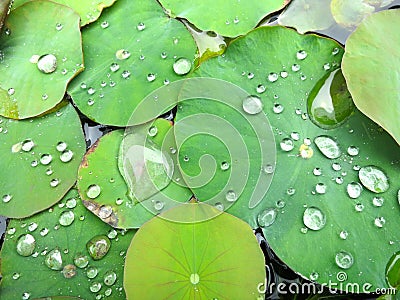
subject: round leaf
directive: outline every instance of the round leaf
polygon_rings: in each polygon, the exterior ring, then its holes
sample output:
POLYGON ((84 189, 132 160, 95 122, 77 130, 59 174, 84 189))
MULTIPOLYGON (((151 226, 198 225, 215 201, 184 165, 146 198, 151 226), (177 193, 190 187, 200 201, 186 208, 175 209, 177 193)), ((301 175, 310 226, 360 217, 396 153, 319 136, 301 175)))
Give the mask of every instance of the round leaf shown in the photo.
POLYGON ((12 11, 5 22, 5 27, 0 36, 0 87, 8 93, 0 93, 0 114, 10 118, 22 119, 38 115, 52 108, 63 99, 68 82, 78 73, 83 70, 82 59, 81 38, 79 28, 79 16, 70 8, 48 1, 32 1, 12 11), (63 26, 59 29, 58 24, 63 26))
POLYGON ((182 76, 175 73, 173 67, 175 61, 182 58, 187 59, 189 66, 186 73, 190 71, 190 67, 193 62, 196 50, 195 44, 190 34, 182 23, 165 15, 162 9, 156 1, 120 0, 110 8, 105 10, 99 20, 84 28, 82 32, 85 57, 85 71, 72 82, 68 90, 77 106, 87 116, 98 123, 120 126, 126 126, 134 109, 146 95, 164 84, 176 80, 182 76), (140 10, 136 9, 140 6, 140 10))
POLYGON ((76 296, 82 299, 93 299, 98 295, 107 295, 109 299, 125 299, 125 294, 122 283, 124 256, 135 231, 117 231, 108 225, 100 221, 83 206, 76 190, 71 190, 60 203, 48 210, 26 219, 20 220, 13 220, 9 223, 5 240, 0 254, 2 259, 1 272, 3 277, 0 287, 0 293, 1 299, 8 300, 25 298, 34 299, 50 295, 65 296, 76 296), (107 237, 111 244, 108 252, 99 260, 93 260, 86 248, 87 242, 99 235, 107 237), (31 256, 22 256, 17 253, 16 248, 21 236, 30 234, 35 240, 35 246, 31 256), (71 213, 73 217, 71 225, 61 219, 66 212, 71 213))
POLYGON ((400 66, 400 51, 396 44, 400 43, 400 36, 394 29, 400 22, 400 10, 390 10, 374 14, 367 18, 356 30, 350 37, 346 45, 346 50, 343 60, 343 73, 355 103, 360 110, 390 133, 396 141, 400 144, 400 121, 399 117, 400 105, 400 100, 399 91, 400 87, 398 77, 400 66), (389 41, 380 32, 392 33, 389 41), (379 95, 379 101, 377 101, 377 95, 379 95))
MULTIPOLYGON (((90 1, 68 0, 57 0, 53 2, 55 2, 69 7, 73 9, 80 15, 81 21, 81 27, 89 23, 93 22, 98 19, 103 9, 112 5, 116 0, 102 0, 90 1)), ((25 3, 30 0, 15 0, 13 3, 13 9, 14 9, 25 3)))
POLYGON ((256 288, 265 281, 264 258, 250 227, 238 219, 228 214, 224 213, 215 218, 203 221, 207 215, 215 215, 216 209, 204 204, 187 204, 172 209, 149 221, 136 234, 128 250, 125 265, 124 284, 128 299, 156 299, 160 298, 189 299, 212 299, 216 298, 237 299, 256 299, 259 294, 256 288), (193 223, 178 223, 167 221, 162 218, 173 219, 179 218, 183 215, 192 216, 193 223))
MULTIPOLYGON (((335 41, 311 35, 300 35, 292 30, 279 27, 267 27, 254 30, 246 36, 231 43, 224 55, 204 62, 196 73, 199 77, 209 76, 227 80, 260 97, 275 135, 277 151, 277 163, 271 185, 265 198, 258 206, 252 209, 248 208, 248 198, 240 196, 227 211, 248 221, 253 227, 261 226, 270 245, 276 254, 292 269, 311 279, 340 289, 346 283, 370 283, 371 290, 388 286, 385 280, 385 268, 393 254, 397 251, 400 238, 398 218, 399 208, 397 193, 399 189, 400 155, 397 144, 374 123, 358 111, 348 106, 348 93, 342 77, 333 75, 326 79, 326 75, 338 67, 343 51, 335 41), (329 118, 341 116, 334 125, 322 124, 326 119, 314 119, 317 107, 309 110, 308 102, 315 103, 315 98, 308 98, 314 87, 321 80, 326 80, 319 91, 326 100, 317 105, 328 113, 329 118)), ((200 153, 206 153, 221 161, 212 139, 198 132, 202 143, 193 143, 188 139, 179 149, 182 172, 190 174, 201 174, 198 166, 200 153), (189 155, 190 160, 184 164, 182 155, 189 155)), ((216 105, 208 99, 199 99, 182 105, 178 112, 178 119, 205 112, 223 117, 233 125, 238 121, 230 116, 230 110, 216 105)), ((195 195, 201 200, 206 200, 211 190, 207 184, 194 190, 195 195)), ((244 159, 226 156, 225 160, 234 164, 244 159)), ((260 168, 253 169, 250 162, 250 172, 261 173, 260 168)), ((216 171, 214 180, 222 180, 220 173, 216 171)), ((248 182, 247 190, 255 185, 248 182)), ((240 139, 227 136, 225 140, 240 139)), ((245 137, 239 124, 239 132, 245 137)))
POLYGON ((72 105, 67 105, 56 112, 35 119, 19 121, 0 117, 0 131, 1 139, 0 146, 1 160, 0 177, 1 185, 0 214, 10 217, 17 218, 25 217, 49 207, 62 198, 75 182, 78 167, 85 151, 85 143, 79 118, 72 105))
POLYGON ((252 29, 266 16, 283 8, 289 1, 285 0, 255 1, 242 1, 228 2, 223 0, 211 1, 212 0, 202 1, 197 3, 179 0, 160 0, 161 4, 169 11, 171 15, 186 19, 192 23, 198 28, 205 31, 213 31, 223 36, 234 37, 245 34, 252 29), (208 11, 213 14, 203 14, 208 11))

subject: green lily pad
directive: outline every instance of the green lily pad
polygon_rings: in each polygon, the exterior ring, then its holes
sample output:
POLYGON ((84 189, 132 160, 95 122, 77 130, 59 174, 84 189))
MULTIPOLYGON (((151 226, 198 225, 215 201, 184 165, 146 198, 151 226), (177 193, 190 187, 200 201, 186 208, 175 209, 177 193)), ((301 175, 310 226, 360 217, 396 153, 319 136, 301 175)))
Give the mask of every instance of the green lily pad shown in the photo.
POLYGON ((346 45, 346 52, 343 58, 343 73, 355 103, 360 110, 390 133, 396 141, 400 144, 400 121, 399 117, 400 105, 399 86, 398 73, 400 57, 400 51, 395 45, 400 43, 400 36, 393 32, 400 20, 400 10, 389 10, 380 12, 372 15, 363 22, 350 37, 346 45), (388 41, 380 32, 393 33, 388 41))
POLYGON ((122 285, 123 277, 124 256, 135 231, 117 231, 108 225, 100 221, 83 206, 76 190, 71 190, 62 201, 47 211, 23 220, 11 220, 7 229, 7 234, 1 252, 2 263, 1 267, 2 279, 0 287, 0 297, 5 300, 12 299, 34 299, 50 295, 67 296, 74 296, 84 299, 95 299, 96 295, 106 295, 111 299, 125 299, 125 293, 122 285), (97 255, 102 248, 100 242, 111 243, 108 252, 101 252, 101 259, 94 259, 87 249, 87 243, 95 237, 98 238, 97 255))
MULTIPOLYGON (((81 27, 97 20, 101 13, 104 8, 112 5, 116 0, 102 0, 90 1, 68 0, 57 0, 53 2, 55 2, 69 7, 73 9, 80 15, 81 21, 81 27)), ((14 9, 31 0, 15 0, 13 4, 13 9, 14 9)))
POLYGON ((207 217, 216 213, 216 209, 204 204, 187 204, 172 209, 149 221, 137 232, 127 253, 124 278, 124 284, 128 298, 149 299, 251 299, 256 299, 259 295, 257 288, 259 284, 263 284, 265 280, 264 258, 250 227, 238 219, 228 214, 224 213, 215 218, 203 222, 207 217), (180 218, 183 214, 191 218, 193 223, 177 223, 164 220, 180 218))
POLYGON ((300 33, 304 33, 309 31, 322 30, 326 29, 335 24, 335 20, 334 20, 329 7, 331 0, 293 0, 287 7, 280 15, 277 22, 281 25, 293 27, 300 33))
MULTIPOLYGON (((78 187, 81 196, 84 201, 85 206, 104 221, 115 227, 122 228, 137 228, 161 211, 167 209, 167 205, 162 202, 164 192, 167 198, 178 199, 185 201, 189 200, 192 194, 187 188, 180 186, 171 181, 161 192, 153 194, 148 198, 140 202, 135 198, 131 198, 132 193, 120 172, 118 163, 122 167, 118 157, 120 156, 120 146, 123 141, 124 134, 123 130, 116 130, 102 137, 87 153, 80 167, 78 175, 78 187)), ((164 120, 160 120, 155 124, 159 129, 159 135, 163 131, 162 128, 168 121, 164 120)), ((146 124, 142 129, 147 131, 150 125, 146 124)))
POLYGON ((196 47, 193 38, 182 23, 165 15, 162 9, 156 1, 137 1, 119 0, 110 8, 105 10, 99 19, 82 30, 85 58, 85 71, 74 80, 69 87, 68 91, 76 104, 83 113, 91 119, 99 123, 120 126, 126 126, 134 109, 147 94, 161 86, 178 79, 191 70, 196 51, 196 47), (178 67, 181 62, 185 63, 186 68, 174 71, 174 65, 178 67), (140 6, 140 11, 136 8, 140 6))
POLYGON ((68 105, 55 112, 35 119, 19 121, 0 117, 0 133, 2 137, 0 145, 1 161, 1 169, 0 174, 1 188, 0 215, 16 218, 26 217, 49 207, 61 199, 76 181, 76 176, 79 164, 85 152, 85 142, 78 115, 72 105, 68 105))
POLYGON ((365 17, 375 12, 375 7, 363 0, 332 0, 330 6, 333 17, 337 23, 342 25, 346 27, 354 27, 358 26, 365 17))
POLYGON ((0 114, 9 118, 22 119, 39 115, 52 108, 63 99, 68 82, 78 73, 83 70, 82 59, 81 38, 79 28, 79 16, 70 8, 48 1, 31 1, 12 11, 8 17, 0 37, 0 87, 8 93, 0 93, 0 114), (61 28, 57 26, 61 23, 61 28))
POLYGON ((234 37, 245 34, 255 27, 264 17, 283 8, 289 1, 285 0, 255 1, 246 1, 231 3, 222 0, 214 1, 202 1, 197 3, 178 0, 161 0, 160 2, 172 17, 184 18, 195 25, 198 28, 205 31, 213 31, 223 36, 234 37), (212 12, 212 14, 206 14, 203 12, 212 12))
MULTIPOLYGON (((276 167, 267 169, 274 177, 265 198, 254 208, 249 208, 249 190, 255 186, 252 176, 260 174, 260 166, 250 161, 249 176, 244 171, 241 179, 249 181, 242 194, 237 194, 236 201, 227 211, 249 222, 252 227, 260 226, 274 252, 292 269, 311 279, 324 284, 331 283, 334 288, 345 289, 338 284, 347 277, 345 283, 371 283, 371 289, 388 286, 385 280, 385 268, 399 243, 397 190, 399 190, 400 158, 398 147, 389 135, 357 110, 344 109, 343 123, 319 127, 308 110, 309 104, 314 102, 315 98, 308 98, 315 85, 339 67, 343 51, 334 41, 313 35, 300 35, 292 30, 280 27, 266 27, 254 30, 246 36, 231 43, 224 55, 204 62, 196 72, 199 77, 209 76, 229 81, 261 99, 264 113, 268 116, 276 139, 277 157, 276 167), (253 40, 264 41, 254 45, 253 40)), ((214 141, 200 130, 192 139, 187 139, 179 148, 181 167, 183 173, 193 176, 199 174, 199 158, 205 153, 213 156, 218 163, 222 160, 230 162, 232 167, 242 161, 243 157, 228 157, 214 141), (188 155, 191 159, 184 163, 183 156, 188 155)), ((179 120, 203 112, 223 117, 232 126, 237 128, 243 139, 248 139, 248 134, 228 107, 204 98, 183 102, 177 114, 176 130, 179 120)), ((327 101, 320 104, 328 111, 338 102, 348 103, 348 92, 344 92, 345 84, 339 75, 329 88, 319 90, 326 93, 327 101)), ((209 197, 212 184, 208 183, 193 190, 197 198, 203 201, 209 197)), ((212 181, 220 181, 219 186, 224 186, 222 173, 217 170, 212 181)), ((227 136, 223 141, 227 146, 231 140, 239 142, 240 138, 227 136)), ((257 160, 257 155, 250 155, 253 160, 257 160)), ((201 118, 196 125, 202 127, 201 118)), ((255 148, 248 146, 250 152, 255 148)))

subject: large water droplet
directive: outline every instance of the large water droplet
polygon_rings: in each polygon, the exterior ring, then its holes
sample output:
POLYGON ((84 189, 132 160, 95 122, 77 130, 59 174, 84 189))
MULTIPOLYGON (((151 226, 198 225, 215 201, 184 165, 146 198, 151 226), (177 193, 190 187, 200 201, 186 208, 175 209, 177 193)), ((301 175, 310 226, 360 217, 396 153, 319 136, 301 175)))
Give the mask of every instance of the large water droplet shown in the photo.
POLYGON ((72 224, 74 220, 75 216, 73 211, 65 211, 63 212, 62 212, 59 218, 59 221, 60 225, 64 226, 68 226, 72 224))
POLYGON ((289 151, 293 150, 294 146, 294 145, 293 141, 289 138, 285 138, 280 142, 280 146, 283 151, 289 152, 289 151))
POLYGON ((250 95, 243 100, 242 106, 244 111, 249 114, 254 115, 260 113, 263 109, 263 104, 260 97, 259 97, 255 95, 250 95))
POLYGON ((45 54, 47 55, 43 55, 38 59, 37 66, 40 71, 47 74, 49 73, 53 73, 56 70, 57 66, 57 57, 52 54, 45 54))
POLYGON ((47 267, 53 270, 61 270, 62 268, 62 264, 63 262, 61 253, 58 248, 54 249, 47 254, 45 258, 45 263, 47 267))
POLYGON ((21 236, 20 236, 17 242, 16 249, 17 253, 22 256, 28 256, 32 255, 35 249, 36 245, 36 241, 34 237, 30 234, 25 234, 21 236))
POLYGON ((347 120, 354 111, 355 107, 350 94, 347 88, 345 80, 339 68, 324 77, 318 82, 310 93, 307 102, 308 113, 311 117, 311 120, 317 125, 322 128, 327 129, 335 128, 347 120))
POLYGON ((323 228, 325 226, 326 222, 326 217, 325 215, 319 208, 315 207, 308 207, 304 212, 303 217, 303 221, 305 226, 310 229, 313 230, 319 230, 323 228))
POLYGON ((189 276, 191 277, 189 278, 191 283, 194 285, 198 284, 200 281, 200 277, 197 273, 193 273, 189 276))
POLYGON ((336 254, 335 259, 335 261, 338 266, 339 267, 343 269, 348 269, 352 266, 354 261, 353 257, 349 252, 345 251, 340 251, 336 254))
POLYGON ((86 193, 87 197, 93 199, 97 198, 100 194, 101 192, 101 188, 97 184, 93 184, 89 186, 86 193))
POLYGON ((88 255, 87 257, 86 255, 79 253, 77 253, 74 258, 74 264, 79 268, 84 268, 88 265, 89 261, 88 255))
POLYGON ((77 274, 76 270, 76 266, 71 264, 68 264, 63 268, 62 273, 64 277, 64 278, 68 279, 73 277, 77 274))
POLYGON ((131 55, 131 54, 128 50, 122 49, 118 50, 117 50, 115 55, 118 60, 124 60, 130 57, 131 55))
POLYGON ((35 145, 34 143, 31 139, 27 139, 22 142, 21 149, 26 152, 28 152, 32 150, 35 145))
POLYGON ((388 190, 389 188, 389 181, 387 177, 383 171, 379 168, 375 166, 365 166, 367 167, 362 167, 359 171, 358 175, 360 180, 364 187, 365 187, 369 190, 375 193, 382 193, 388 190))
POLYGON ((99 260, 103 258, 108 252, 110 248, 111 244, 111 243, 108 237, 104 235, 99 235, 94 237, 89 241, 87 242, 86 247, 91 257, 95 260, 99 260))
POLYGON ((74 153, 70 150, 64 150, 60 155, 60 157, 59 157, 61 161, 67 163, 65 162, 70 162, 72 160, 73 156, 74 153))
POLYGON ((258 214, 257 218, 257 222, 259 226, 263 227, 267 227, 273 224, 275 221, 277 214, 277 210, 274 208, 268 208, 258 214))
POLYGON ((108 286, 112 286, 116 281, 117 277, 116 273, 113 271, 109 271, 105 273, 104 278, 104 284, 108 286))
POLYGON ((341 151, 337 142, 332 138, 328 136, 322 135, 317 137, 314 140, 314 142, 323 155, 330 159, 335 159, 341 156, 341 151))
POLYGON ((231 202, 235 202, 237 199, 237 193, 236 195, 235 191, 231 190, 228 190, 225 197, 227 201, 231 202))
POLYGON ((361 194, 363 188, 362 187, 358 182, 352 182, 347 185, 347 192, 350 198, 357 199, 361 194))
POLYGON ((186 58, 182 57, 183 58, 179 58, 174 62, 173 67, 174 72, 178 75, 184 75, 190 72, 191 68, 192 68, 192 64, 190 60, 186 58))

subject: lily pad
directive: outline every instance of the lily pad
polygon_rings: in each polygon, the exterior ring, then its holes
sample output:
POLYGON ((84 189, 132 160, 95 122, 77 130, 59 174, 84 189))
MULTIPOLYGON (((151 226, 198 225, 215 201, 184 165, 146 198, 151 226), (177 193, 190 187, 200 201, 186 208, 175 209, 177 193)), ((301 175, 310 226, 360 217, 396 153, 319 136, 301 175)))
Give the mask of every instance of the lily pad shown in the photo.
MULTIPOLYGON (((8 226, 7 233, 1 252, 2 263, 1 267, 2 279, 0 287, 0 297, 5 300, 20 299, 34 299, 52 295, 63 296, 62 298, 54 297, 54 299, 70 299, 66 296, 74 296, 84 299, 94 299, 96 295, 108 296, 109 299, 125 299, 125 293, 122 286, 123 280, 123 270, 125 254, 133 235, 135 231, 118 231, 100 221, 83 206, 76 190, 71 190, 61 202, 48 210, 26 219, 20 220, 11 220, 8 226), (94 259, 87 250, 87 243, 95 237, 100 238, 111 246, 101 259, 94 259), (18 249, 27 250, 33 242, 34 246, 30 255, 24 256, 18 253, 18 249), (21 242, 28 234, 30 239, 25 239, 25 244, 21 247, 21 242), (67 212, 70 217, 65 219, 67 212)), ((102 249, 99 242, 96 249, 102 249)))
MULTIPOLYGON (((97 20, 101 13, 104 8, 112 5, 116 0, 102 0, 90 1, 68 0, 57 0, 53 2, 55 2, 69 7, 73 9, 80 15, 81 21, 81 27, 97 20)), ((13 9, 14 9, 31 0, 15 0, 13 4, 13 9)))
POLYGON ((48 1, 33 1, 25 4, 11 12, 6 21, 5 27, 0 36, 0 87, 8 93, 0 93, 0 114, 9 118, 22 119, 39 115, 52 108, 63 99, 68 82, 78 73, 83 70, 82 59, 81 38, 79 28, 79 16, 70 8, 48 1), (63 25, 60 29, 57 24, 63 25))
POLYGON ((124 284, 128 298, 153 299, 163 298, 186 299, 257 299, 259 295, 257 287, 264 284, 265 277, 264 258, 250 227, 239 219, 225 213, 207 221, 197 222, 215 214, 217 210, 205 204, 187 204, 172 209, 149 221, 136 234, 127 253, 124 278, 124 284), (183 215, 190 216, 193 223, 178 223, 167 221, 163 218, 171 219, 179 218, 183 215))
POLYGON ((393 10, 383 11, 372 15, 363 22, 350 37, 346 45, 346 52, 343 58, 343 73, 355 103, 360 110, 390 133, 396 141, 400 144, 400 124, 399 113, 400 109, 399 82, 397 74, 400 67, 400 50, 395 45, 400 43, 400 35, 393 31, 400 22, 400 10, 393 10), (390 40, 385 39, 380 32, 392 32, 390 40))
MULTIPOLYGON (((167 209, 167 205, 162 202, 163 194, 173 199, 182 199, 182 201, 188 201, 192 195, 190 191, 186 188, 171 182, 163 190, 140 202, 135 198, 128 196, 132 193, 120 172, 118 164, 118 158, 120 154, 120 146, 123 141, 124 134, 123 130, 116 130, 102 137, 87 153, 80 167, 78 177, 78 187, 81 196, 84 201, 85 206, 104 221, 115 227, 122 228, 137 228, 161 211, 167 209)), ((168 121, 157 121, 157 125, 161 135, 162 129, 168 121)), ((146 123, 146 127, 141 126, 147 132, 150 125, 146 123)))
MULTIPOLYGON (((300 35, 292 30, 280 27, 262 27, 231 43, 224 55, 204 62, 196 72, 199 77, 209 76, 229 81, 261 99, 264 113, 268 116, 276 139, 277 161, 275 168, 267 168, 274 176, 266 196, 256 208, 249 208, 246 191, 255 186, 250 181, 236 201, 227 211, 245 220, 253 227, 260 226, 274 252, 292 269, 310 279, 341 289, 340 283, 371 283, 371 289, 388 286, 385 280, 385 269, 400 240, 397 193, 399 189, 400 155, 397 144, 372 121, 356 110, 349 109, 342 125, 321 128, 312 121, 308 111, 308 103, 313 102, 314 98, 308 98, 315 85, 328 74, 339 67, 343 51, 334 41, 313 35, 300 35), (254 40, 263 42, 254 45, 254 40), (383 185, 385 189, 376 188, 383 185)), ((200 131, 185 141, 179 149, 182 172, 191 175, 200 174, 198 165, 200 156, 204 153, 214 156, 216 161, 220 162, 221 145, 218 149, 211 138, 200 131), (184 155, 191 159, 184 163, 184 155)), ((179 120, 202 112, 222 117, 238 129, 244 140, 248 136, 229 109, 208 99, 197 99, 193 101, 183 102, 177 114, 177 127, 179 120)), ((349 101, 343 90, 346 84, 338 79, 328 90, 327 103, 321 103, 326 107, 331 106, 336 96, 342 94, 344 101, 349 101)), ((210 196, 210 183, 193 190, 197 198, 203 201, 210 196)), ((244 159, 226 156, 223 160, 231 162, 231 167, 244 159)), ((250 160, 250 174, 260 174, 260 167, 253 168, 250 160)), ((240 138, 225 136, 224 143, 232 139, 237 142, 240 138)), ((215 172, 214 180, 222 180, 221 172, 215 172)), ((243 173, 242 180, 251 179, 243 173)), ((196 126, 202 127, 200 118, 196 126)))
POLYGON ((255 27, 264 17, 283 8, 289 1, 285 0, 255 1, 256 0, 246 1, 242 1, 229 2, 222 0, 212 1, 210 0, 198 2, 192 2, 177 0, 161 0, 160 2, 172 17, 184 18, 195 25, 198 28, 205 31, 213 31, 223 36, 234 37, 245 34, 255 27), (212 14, 206 14, 203 12, 212 12, 212 14))
POLYGON ((106 9, 97 21, 82 29, 85 58, 85 71, 72 82, 68 89, 74 101, 81 111, 92 120, 104 124, 120 126, 126 126, 134 109, 146 95, 157 88, 180 78, 191 70, 196 52, 196 48, 193 38, 182 23, 165 15, 162 9, 156 1, 137 1, 119 0, 110 9, 106 9), (174 70, 174 64, 184 61, 188 67, 182 72, 174 70), (136 9, 140 6, 140 10, 136 9))
POLYGON ((61 199, 76 181, 76 176, 79 164, 85 152, 85 143, 78 115, 72 105, 68 105, 55 112, 35 119, 19 121, 0 117, 0 135, 2 136, 0 145, 1 161, 1 169, 0 173, 1 189, 0 214, 10 217, 17 218, 26 217, 49 207, 61 199))
POLYGON ((375 12, 375 7, 363 0, 332 0, 330 5, 332 14, 336 22, 341 25, 347 27, 354 27, 358 26, 365 17, 375 12))

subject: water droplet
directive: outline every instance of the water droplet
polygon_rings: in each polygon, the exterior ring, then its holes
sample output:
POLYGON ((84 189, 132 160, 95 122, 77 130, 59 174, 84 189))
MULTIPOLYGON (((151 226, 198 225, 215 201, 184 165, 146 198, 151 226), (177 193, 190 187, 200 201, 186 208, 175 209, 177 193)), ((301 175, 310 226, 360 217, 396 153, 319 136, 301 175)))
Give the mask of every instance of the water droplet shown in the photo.
POLYGON ((348 269, 352 266, 354 261, 353 257, 349 252, 345 251, 342 250, 337 253, 335 257, 335 261, 338 267, 342 268, 343 269, 348 269))
POLYGON ((333 55, 337 55, 339 52, 340 51, 339 48, 335 47, 334 49, 333 47, 332 54, 333 55))
POLYGON ((20 273, 14 273, 12 276, 13 279, 16 280, 20 278, 20 273))
POLYGON ((319 275, 317 272, 313 272, 311 273, 309 279, 310 277, 310 280, 314 281, 318 279, 319 275))
POLYGON ((58 180, 60 179, 55 178, 50 181, 50 186, 53 187, 57 187, 60 181, 58 180))
POLYGON ((194 285, 198 284, 200 281, 200 276, 196 273, 194 273, 190 275, 190 282, 194 285))
POLYGON ((28 226, 28 230, 31 232, 35 231, 37 229, 38 225, 37 223, 33 222, 31 222, 28 226))
POLYGON ((336 171, 340 171, 342 167, 341 166, 339 163, 336 162, 332 164, 332 169, 336 171))
POLYGON ((137 26, 137 30, 139 31, 143 31, 146 27, 144 23, 143 22, 139 22, 137 26))
POLYGON ((268 76, 268 81, 273 82, 277 81, 279 77, 278 74, 274 73, 270 73, 268 76))
POLYGON ((108 238, 111 239, 115 239, 117 237, 118 233, 115 229, 110 229, 107 234, 108 238))
POLYGON ((10 194, 5 194, 4 196, 3 194, 2 201, 5 203, 7 203, 11 201, 13 196, 10 194))
POLYGON ((364 209, 365 208, 363 204, 361 203, 357 203, 355 206, 355 210, 358 212, 362 212, 364 209))
POLYGON ((191 68, 192 68, 192 64, 190 60, 186 58, 182 57, 183 58, 179 58, 174 62, 173 67, 174 72, 178 75, 184 75, 190 72, 191 68))
POLYGON ((124 60, 130 57, 131 55, 131 54, 128 50, 122 49, 118 50, 117 50, 115 55, 118 60, 124 60))
POLYGON ((272 174, 274 171, 274 166, 270 164, 265 165, 262 169, 262 171, 266 174, 272 174))
POLYGON ((31 294, 27 292, 24 292, 22 295, 22 300, 28 300, 30 298, 31 294))
POLYGON ((62 273, 64 277, 64 278, 69 279, 75 276, 77 272, 76 271, 76 266, 71 264, 68 264, 63 268, 62 273))
POLYGON ((40 71, 47 74, 49 73, 53 73, 56 70, 57 66, 57 57, 52 54, 45 54, 47 55, 43 55, 38 59, 37 66, 40 71))
POLYGON ((98 269, 95 267, 89 267, 86 272, 87 277, 91 279, 95 278, 96 277, 98 273, 98 269))
POLYGON ((293 150, 294 146, 294 145, 293 141, 289 138, 285 138, 280 142, 280 146, 283 151, 289 152, 289 151, 293 150))
POLYGON ((66 163, 71 161, 73 157, 73 152, 70 150, 64 150, 60 155, 60 157, 59 157, 61 161, 66 163))
POLYGON ((91 99, 88 99, 87 103, 90 107, 91 106, 96 102, 94 100, 90 98, 91 99))
POLYGON ((299 149, 300 156, 305 159, 308 159, 312 157, 314 152, 312 148, 307 145, 303 144, 302 144, 299 149))
POLYGON ((247 76, 249 80, 250 79, 253 79, 255 75, 253 74, 255 73, 249 72, 247 76))
POLYGON ((115 272, 113 271, 109 271, 105 273, 104 278, 104 284, 108 286, 112 286, 116 281, 117 280, 117 276, 115 272))
POLYGON ((263 109, 263 104, 260 97, 254 95, 250 95, 243 100, 242 106, 244 111, 249 114, 254 115, 260 113, 263 109))
POLYGON ((381 207, 384 203, 384 198, 382 197, 374 197, 372 201, 373 205, 376 207, 381 207))
POLYGON ((21 149, 26 152, 28 152, 32 150, 35 145, 34 143, 31 139, 27 139, 22 142, 21 149))
POLYGON ((330 70, 331 66, 330 63, 326 63, 323 65, 323 69, 326 71, 330 70))
POLYGON ((111 288, 107 288, 104 293, 105 296, 108 297, 112 294, 112 289, 111 288))
POLYGON ((34 237, 30 234, 25 234, 21 236, 20 236, 17 242, 16 249, 17 253, 22 256, 30 256, 34 252, 36 245, 36 241, 34 237))
POLYGON ((338 176, 340 177, 336 177, 335 180, 335 182, 338 184, 343 184, 344 181, 342 177, 338 176))
POLYGON ((101 283, 97 282, 92 282, 89 288, 91 292, 96 293, 100 291, 102 286, 101 283))
POLYGON ((110 65, 110 69, 113 73, 114 72, 118 71, 120 67, 119 64, 115 63, 113 63, 110 65))
POLYGON ((295 194, 296 190, 295 189, 291 187, 292 188, 288 188, 286 192, 289 196, 290 194, 290 196, 295 194))
POLYGON ((57 23, 55 28, 56 28, 57 31, 59 31, 63 29, 63 25, 61 23, 57 23))
POLYGON ((348 236, 348 232, 344 230, 342 230, 339 235, 340 238, 344 240, 346 240, 348 236))
POLYGON ((360 180, 364 187, 365 187, 369 190, 375 193, 382 193, 388 190, 389 188, 389 181, 387 177, 383 171, 379 168, 375 166, 365 166, 367 167, 362 167, 359 171, 358 175, 360 180))
POLYGON ((385 217, 376 217, 374 221, 375 226, 379 228, 382 228, 386 222, 387 221, 383 218, 385 217))
POLYGON ((47 267, 53 270, 61 270, 63 261, 62 258, 61 253, 58 248, 54 249, 47 254, 45 258, 45 263, 47 267))
POLYGON ((323 136, 319 136, 314 139, 314 142, 323 155, 330 159, 336 159, 340 157, 341 155, 341 151, 338 144, 337 143, 334 139, 328 136, 322 135, 323 136))
POLYGON ((158 132, 158 130, 157 126, 153 126, 155 125, 151 126, 148 130, 148 135, 152 137, 156 136, 158 132))
POLYGON ((12 227, 13 228, 9 228, 7 231, 7 234, 11 235, 15 234, 16 230, 16 228, 12 227))
POLYGON ((282 71, 281 70, 280 75, 282 78, 287 78, 288 76, 288 72, 284 71, 282 71))
POLYGON ((273 112, 277 114, 279 114, 283 112, 284 108, 284 106, 278 103, 275 103, 273 107, 273 112))
POLYGON ((36 167, 38 165, 38 161, 37 160, 33 160, 31 163, 32 168, 33 167, 36 167))
POLYGON ((152 73, 149 73, 147 76, 147 80, 150 82, 152 82, 156 79, 156 75, 152 73))
POLYGON ((264 85, 261 84, 257 86, 256 91, 256 92, 260 94, 265 92, 266 89, 264 85))
POLYGON ((167 54, 166 52, 162 52, 161 54, 161 58, 164 59, 166 59, 168 55, 167 54))
POLYGON ((49 231, 48 228, 43 228, 42 230, 41 228, 40 235, 42 236, 46 236, 47 235, 49 231))
POLYGON ((32 55, 30 59, 29 58, 29 62, 33 64, 37 64, 38 61, 40 57, 40 55, 32 55))
POLYGON ((307 56, 308 55, 306 51, 304 50, 299 50, 296 54, 297 59, 302 60, 304 60, 307 56))
POLYGON ((323 228, 325 226, 326 222, 326 217, 325 215, 319 208, 315 207, 308 207, 304 212, 303 217, 303 221, 305 226, 310 229, 313 230, 319 230, 323 228))
POLYGON ((91 257, 95 260, 99 260, 103 258, 108 252, 110 248, 111 244, 111 243, 108 237, 104 235, 99 235, 94 237, 89 241, 87 242, 86 247, 91 257))
POLYGON ((47 165, 51 163, 52 159, 52 156, 49 154, 43 154, 40 159, 40 163, 43 165, 47 165))
POLYGON ((47 170, 46 168, 46 175, 52 175, 53 173, 53 171, 50 166, 47 170))
POLYGON ((258 214, 257 218, 257 222, 259 226, 263 227, 267 227, 272 225, 275 221, 277 214, 277 210, 274 208, 268 208, 258 214))
POLYGON ((8 91, 8 95, 11 95, 9 96, 14 95, 15 91, 15 89, 13 88, 9 88, 8 91))
POLYGON ((68 226, 72 224, 75 218, 73 211, 65 211, 60 214, 59 221, 60 225, 64 226, 68 226))
POLYGON ((66 150, 67 146, 68 145, 64 142, 58 142, 58 144, 56 146, 57 151, 61 152, 66 150))
POLYGON ((313 169, 313 173, 315 176, 319 176, 322 175, 322 170, 319 168, 317 167, 313 169))
POLYGON ((293 64, 291 67, 291 68, 293 72, 297 72, 301 69, 300 65, 296 64, 293 64))
POLYGON ((74 258, 74 264, 79 268, 84 268, 89 264, 89 260, 88 256, 85 255, 80 253, 77 253, 74 258))
POLYGON ((356 199, 357 198, 360 196, 363 188, 362 187, 358 182, 352 182, 347 185, 347 192, 350 198, 356 199))
POLYGON ((220 211, 224 211, 224 204, 220 202, 216 202, 214 206, 220 211))
POLYGON ((300 76, 301 81, 302 80, 303 81, 307 79, 307 76, 303 74, 300 76))
POLYGON ((316 188, 316 192, 319 194, 325 194, 326 192, 327 186, 323 183, 317 183, 316 188))
POLYGON ((115 202, 117 206, 118 205, 120 205, 125 201, 123 199, 119 198, 117 198, 115 202))
POLYGON ((125 70, 121 73, 121 77, 125 79, 129 78, 131 74, 131 72, 127 70, 125 70))
POLYGON ((94 199, 98 197, 99 196, 101 192, 101 188, 97 184, 93 184, 89 186, 87 191, 86 194, 90 199, 94 199))
POLYGON ((225 197, 227 201, 231 202, 235 202, 237 200, 237 196, 235 192, 232 190, 228 190, 225 197))
POLYGON ((101 24, 101 28, 103 28, 104 29, 109 27, 109 23, 107 21, 103 21, 101 24))
POLYGON ((105 219, 109 217, 110 217, 113 212, 112 207, 109 205, 103 205, 102 207, 101 205, 98 215, 101 219, 105 219))
POLYGON ((355 146, 349 146, 347 149, 347 153, 351 156, 357 156, 359 153, 359 149, 355 146))
POLYGON ((228 170, 230 168, 230 164, 228 163, 229 162, 223 161, 220 166, 220 169, 224 171, 228 170))
POLYGON ((92 87, 89 87, 89 89, 87 91, 88 94, 91 95, 95 94, 96 90, 92 87))

